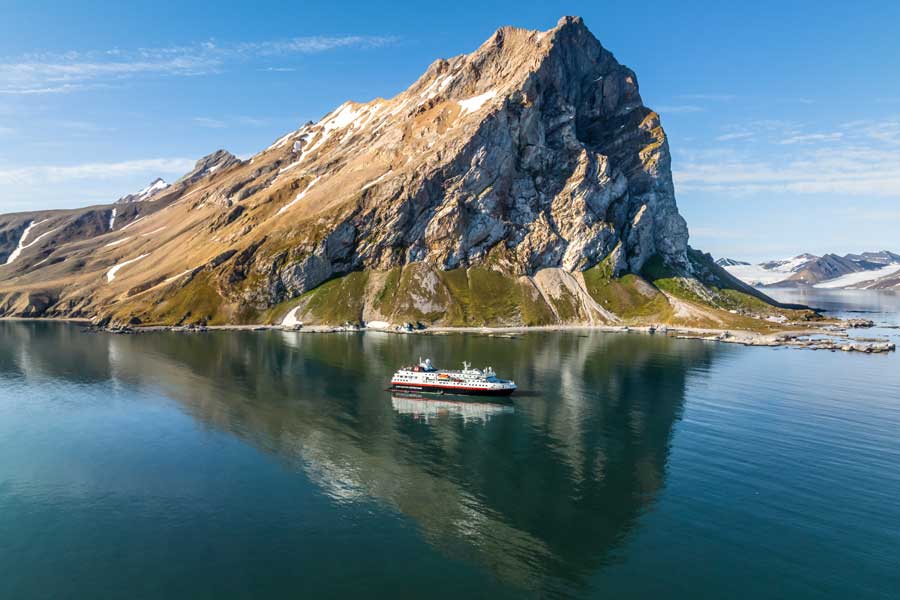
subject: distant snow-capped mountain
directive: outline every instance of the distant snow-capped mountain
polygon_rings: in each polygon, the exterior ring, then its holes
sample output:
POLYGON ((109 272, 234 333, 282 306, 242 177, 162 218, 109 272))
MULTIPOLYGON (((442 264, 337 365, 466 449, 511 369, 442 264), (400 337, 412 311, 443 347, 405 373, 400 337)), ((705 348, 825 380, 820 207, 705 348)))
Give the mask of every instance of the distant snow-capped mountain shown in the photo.
POLYGON ((719 258, 714 262, 718 265, 723 267, 740 266, 749 266, 750 263, 729 258, 719 258))
POLYGON ((719 259, 718 263, 736 277, 752 285, 760 287, 801 287, 863 289, 875 289, 900 288, 900 254, 885 250, 878 252, 867 252, 841 256, 831 253, 820 256, 809 254, 803 254, 787 259, 768 261, 753 265, 730 259, 719 259))

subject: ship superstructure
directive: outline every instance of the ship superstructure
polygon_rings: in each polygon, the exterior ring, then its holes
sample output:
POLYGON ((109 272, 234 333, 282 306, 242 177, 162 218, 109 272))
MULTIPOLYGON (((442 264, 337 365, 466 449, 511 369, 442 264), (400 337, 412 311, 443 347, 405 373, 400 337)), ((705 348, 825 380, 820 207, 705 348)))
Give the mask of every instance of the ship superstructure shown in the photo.
POLYGON ((472 368, 469 362, 463 362, 463 370, 445 370, 434 368, 431 359, 420 359, 417 365, 402 368, 395 373, 391 380, 391 388, 399 390, 410 390, 459 394, 491 396, 508 396, 516 390, 516 384, 512 381, 499 378, 490 366, 483 369, 472 368))

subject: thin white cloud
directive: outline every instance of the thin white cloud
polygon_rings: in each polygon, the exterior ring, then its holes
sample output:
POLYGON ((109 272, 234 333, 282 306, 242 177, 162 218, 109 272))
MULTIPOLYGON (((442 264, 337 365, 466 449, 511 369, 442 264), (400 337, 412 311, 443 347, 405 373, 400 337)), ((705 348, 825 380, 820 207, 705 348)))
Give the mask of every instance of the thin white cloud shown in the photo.
POLYGON ((696 93, 694 94, 682 94, 677 96, 677 98, 687 100, 710 101, 729 101, 734 99, 737 97, 732 94, 704 93, 696 93))
POLYGON ((720 151, 699 154, 679 162, 673 175, 679 192, 712 192, 728 194, 779 192, 807 195, 841 194, 850 196, 900 198, 900 149, 888 150, 844 143, 839 148, 804 148, 790 157, 774 156, 768 160, 754 159, 733 153, 725 155, 720 151))
POLYGON ((0 95, 35 95, 69 93, 79 91, 100 85, 108 85, 122 79, 145 75, 164 76, 195 76, 219 72, 227 65, 243 61, 257 60, 268 57, 318 53, 347 48, 363 49, 384 47, 397 42, 393 36, 314 36, 272 41, 250 42, 221 46, 212 41, 186 46, 176 46, 160 48, 143 48, 128 51, 119 49, 100 51, 29 55, 11 59, 0 59, 0 95))
MULTIPOLYGON (((0 95, 11 96, 25 96, 44 95, 63 94, 91 89, 96 89, 99 85, 72 84, 50 85, 27 85, 22 82, 18 82, 14 80, 6 81, 5 87, 0 87, 0 95)), ((0 65, 0 74, 4 73, 4 65, 0 65)))
POLYGON ((71 165, 41 165, 6 168, 0 168, 0 185, 18 186, 25 185, 40 185, 46 183, 56 183, 97 178, 105 178, 128 177, 141 174, 156 175, 182 174, 191 170, 195 164, 195 159, 179 158, 153 158, 114 162, 96 162, 71 165))
POLYGON ((694 113, 702 112, 706 109, 697 105, 664 105, 656 108, 656 112, 661 115, 671 114, 694 113))
POLYGON ((226 124, 224 121, 216 119, 205 117, 195 117, 193 120, 195 124, 202 127, 209 128, 225 128, 226 124))
POLYGON ((158 176, 171 181, 179 177, 193 168, 195 160, 183 158, 151 158, 113 162, 88 162, 77 164, 47 164, 16 167, 0 166, 0 213, 39 209, 64 208, 111 202, 124 195, 141 189, 158 176))
POLYGON ((718 136, 714 139, 721 142, 728 141, 741 140, 745 140, 752 139, 754 135, 752 132, 735 132, 718 136))
POLYGON ((227 118, 194 117, 193 122, 198 126, 207 128, 216 129, 226 128, 232 126, 242 126, 259 127, 267 124, 269 120, 246 116, 237 116, 239 117, 227 118))
POLYGON ((878 120, 860 120, 846 123, 840 127, 847 131, 848 135, 852 133, 860 134, 865 136, 880 143, 890 145, 900 145, 900 117, 894 117, 878 120))
POLYGON ((828 142, 840 140, 843 136, 843 133, 839 132, 835 132, 825 134, 821 133, 813 134, 796 134, 780 141, 779 143, 783 145, 789 145, 801 143, 828 142))
POLYGON ((390 36, 311 36, 309 37, 298 37, 289 40, 254 42, 239 44, 236 48, 237 52, 259 56, 270 56, 300 53, 317 53, 335 49, 351 47, 362 48, 376 48, 396 44, 397 38, 390 36))

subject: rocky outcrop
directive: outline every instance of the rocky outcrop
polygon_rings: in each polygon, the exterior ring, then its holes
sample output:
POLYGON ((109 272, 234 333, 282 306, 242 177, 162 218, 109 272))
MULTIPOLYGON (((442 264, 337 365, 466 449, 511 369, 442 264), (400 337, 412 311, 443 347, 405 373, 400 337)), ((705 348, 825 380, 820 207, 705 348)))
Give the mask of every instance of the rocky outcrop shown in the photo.
POLYGON ((218 171, 223 171, 235 166, 242 164, 242 161, 227 151, 221 149, 200 159, 196 163, 194 169, 180 178, 175 182, 174 186, 189 186, 195 183, 201 179, 218 171))
POLYGON ((135 202, 140 202, 150 200, 169 187, 169 184, 165 182, 162 178, 157 178, 143 189, 136 193, 125 196, 119 199, 116 203, 123 204, 127 204, 135 202))

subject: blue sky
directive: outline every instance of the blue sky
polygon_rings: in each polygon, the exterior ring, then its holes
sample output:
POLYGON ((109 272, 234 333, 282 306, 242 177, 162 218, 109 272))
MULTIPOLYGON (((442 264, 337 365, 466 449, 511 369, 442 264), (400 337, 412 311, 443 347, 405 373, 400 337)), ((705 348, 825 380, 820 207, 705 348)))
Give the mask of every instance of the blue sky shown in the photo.
POLYGON ((345 100, 392 96, 412 83, 434 59, 472 51, 499 26, 507 24, 536 29, 550 29, 562 14, 577 14, 619 61, 636 70, 645 103, 659 112, 670 140, 679 206, 691 229, 691 244, 714 254, 754 260, 811 252, 900 249, 900 135, 900 3, 755 2, 474 2, 458 0, 452 3, 394 2, 193 3, 189 8, 174 2, 4 2, 0 24, 0 212, 78 206, 111 201, 144 186, 157 175, 173 180, 201 156, 221 147, 246 157, 307 120, 316 120, 345 100))

